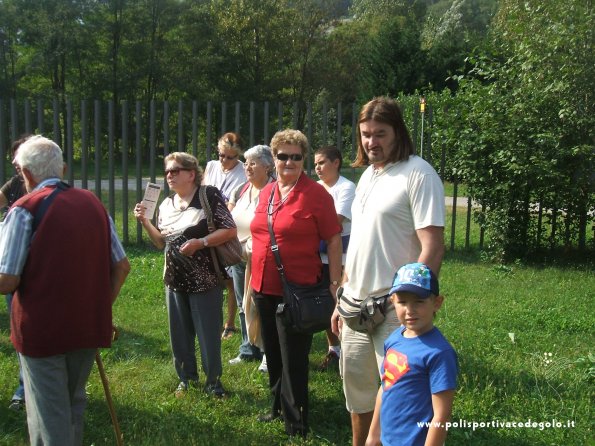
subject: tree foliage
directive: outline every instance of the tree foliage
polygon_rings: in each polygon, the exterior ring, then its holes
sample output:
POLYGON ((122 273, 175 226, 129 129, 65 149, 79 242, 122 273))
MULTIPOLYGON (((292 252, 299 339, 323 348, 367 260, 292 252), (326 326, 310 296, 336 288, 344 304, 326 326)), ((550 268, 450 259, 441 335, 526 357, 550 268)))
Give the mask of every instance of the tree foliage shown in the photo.
MULTIPOLYGON (((426 37, 435 34, 425 17, 429 11, 439 23, 451 23, 445 17, 452 8, 436 13, 442 3, 463 0, 400 0, 396 1, 334 0, 0 0, 0 97, 74 98, 125 99, 206 98, 214 100, 270 100, 299 101, 313 100, 322 94, 336 101, 350 101, 383 93, 413 92, 430 84, 441 88, 448 74, 461 68, 470 44, 460 45, 461 40, 447 35, 437 44, 426 37), (457 52, 447 42, 457 42, 457 52)), ((465 0, 461 9, 467 12, 469 3, 494 3, 498 0, 465 0)), ((461 28, 471 27, 464 12, 461 28)), ((469 37, 475 42, 484 37, 479 33, 469 37)), ((482 10, 479 16, 485 21, 491 16, 482 10)))
POLYGON ((503 0, 493 33, 494 45, 491 53, 482 53, 470 58, 473 68, 468 75, 457 77, 459 89, 455 98, 446 99, 448 113, 440 131, 445 143, 454 148, 452 173, 465 182, 471 195, 486 208, 478 216, 490 234, 492 252, 501 260, 521 257, 545 245, 570 244, 575 241, 584 247, 588 211, 593 212, 595 159, 593 94, 595 89, 593 42, 593 9, 591 4, 582 0, 571 0, 562 4, 554 0, 525 1, 503 0), (547 222, 552 232, 542 230, 547 222))

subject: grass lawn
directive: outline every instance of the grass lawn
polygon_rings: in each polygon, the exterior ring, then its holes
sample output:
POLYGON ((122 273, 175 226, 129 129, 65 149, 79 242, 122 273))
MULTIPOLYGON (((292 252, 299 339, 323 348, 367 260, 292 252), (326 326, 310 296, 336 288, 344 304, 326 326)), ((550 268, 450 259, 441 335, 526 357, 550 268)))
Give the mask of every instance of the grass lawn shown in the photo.
MULTIPOLYGON (((532 265, 497 266, 482 262, 472 253, 448 253, 441 274, 441 288, 447 299, 435 322, 458 351, 460 366, 459 387, 454 406, 453 423, 463 419, 467 426, 451 428, 447 441, 450 445, 593 445, 593 412, 595 369, 592 297, 595 293, 593 265, 586 262, 566 266, 532 265), (574 423, 574 427, 487 427, 472 429, 470 422, 549 422, 574 423)), ((215 400, 194 389, 182 400, 173 397, 177 382, 170 355, 162 282, 162 254, 151 248, 131 248, 127 249, 133 269, 114 308, 114 323, 120 328, 120 339, 102 355, 126 445, 274 445, 287 444, 310 445, 345 445, 350 443, 349 416, 345 410, 340 377, 336 371, 321 372, 316 370, 327 349, 323 334, 316 335, 311 355, 310 383, 311 433, 308 439, 288 443, 281 423, 258 424, 255 417, 269 408, 269 394, 266 376, 257 371, 257 362, 230 367, 226 362, 237 354, 239 335, 223 343, 224 375, 222 380, 230 395, 225 400, 215 400)), ((4 305, 0 310, 0 445, 28 445, 25 414, 12 412, 7 407, 17 381, 17 361, 8 338, 8 318, 4 305)), ((86 412, 85 445, 115 445, 111 423, 98 372, 94 368, 88 385, 89 405, 86 412)))

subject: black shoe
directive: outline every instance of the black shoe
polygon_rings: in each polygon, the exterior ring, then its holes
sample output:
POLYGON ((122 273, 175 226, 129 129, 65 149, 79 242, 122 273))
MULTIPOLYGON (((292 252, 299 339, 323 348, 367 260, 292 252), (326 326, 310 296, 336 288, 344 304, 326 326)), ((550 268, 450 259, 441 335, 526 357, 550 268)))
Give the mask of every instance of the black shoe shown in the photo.
POLYGON ((222 385, 218 380, 216 383, 212 384, 207 384, 204 389, 206 393, 213 396, 217 398, 223 398, 226 394, 225 390, 222 385))
POLYGON ((258 416, 258 421, 261 422, 266 423, 271 422, 277 420, 282 420, 282 418, 280 412, 272 412, 258 416))
POLYGON ((9 407, 10 410, 19 411, 25 409, 25 400, 23 399, 13 399, 10 404, 9 407))
POLYGON ((291 437, 294 436, 298 436, 304 438, 306 438, 308 433, 308 428, 292 427, 290 429, 286 429, 286 431, 287 435, 291 437))

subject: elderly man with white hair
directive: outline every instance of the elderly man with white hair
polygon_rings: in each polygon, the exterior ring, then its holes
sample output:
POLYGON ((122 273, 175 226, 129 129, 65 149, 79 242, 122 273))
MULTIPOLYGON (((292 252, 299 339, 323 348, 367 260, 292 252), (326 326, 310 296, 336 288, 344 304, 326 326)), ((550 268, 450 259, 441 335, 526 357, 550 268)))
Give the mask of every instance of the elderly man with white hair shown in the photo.
POLYGON ((21 145, 15 159, 22 172, 28 194, 17 201, 8 213, 0 235, 0 294, 14 293, 11 322, 11 340, 21 358, 27 401, 27 419, 31 445, 81 445, 83 436, 83 414, 86 403, 85 386, 92 368, 97 348, 110 347, 112 335, 112 306, 130 269, 129 263, 111 220, 100 201, 90 192, 70 187, 61 181, 65 169, 61 149, 52 141, 41 136, 33 136, 21 145))

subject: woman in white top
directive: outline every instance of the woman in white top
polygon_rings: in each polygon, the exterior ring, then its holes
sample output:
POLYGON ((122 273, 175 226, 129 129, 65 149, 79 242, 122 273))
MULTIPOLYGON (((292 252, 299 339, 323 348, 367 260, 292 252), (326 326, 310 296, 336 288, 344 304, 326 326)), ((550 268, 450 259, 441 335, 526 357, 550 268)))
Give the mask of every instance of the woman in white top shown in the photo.
POLYGON ((232 266, 231 271, 234 283, 234 289, 240 316, 242 339, 238 356, 230 360, 229 364, 237 364, 243 361, 260 360, 261 356, 260 348, 256 345, 256 340, 249 338, 247 327, 245 310, 250 298, 250 287, 245 285, 250 281, 250 251, 251 239, 250 224, 254 216, 254 211, 258 202, 261 189, 267 184, 273 180, 274 162, 271 150, 267 145, 256 145, 243 154, 246 160, 244 167, 248 180, 245 184, 238 187, 233 193, 228 206, 238 228, 238 237, 244 248, 245 262, 232 266))
POLYGON ((244 167, 240 159, 243 154, 243 146, 241 138, 238 134, 231 132, 227 132, 218 140, 218 160, 209 161, 206 166, 203 180, 203 184, 217 187, 225 198, 228 203, 232 192, 239 185, 245 183, 247 179, 244 171, 244 167))
MULTIPOLYGON (((206 166, 202 184, 216 186, 223 196, 227 205, 233 191, 240 185, 246 183, 246 176, 244 171, 244 167, 240 159, 243 153, 243 146, 241 138, 238 134, 231 132, 227 132, 218 140, 218 160, 209 161, 206 166)), ((227 290, 227 317, 224 327, 222 337, 224 339, 228 339, 236 332, 235 319, 237 310, 235 293, 231 279, 225 282, 227 290)))
MULTIPOLYGON (((318 149, 315 153, 314 164, 315 162, 315 170, 320 180, 318 181, 329 193, 333 198, 338 221, 342 228, 341 234, 343 251, 342 264, 345 265, 345 255, 347 248, 351 227, 351 207, 355 194, 356 187, 354 183, 339 174, 342 166, 342 156, 339 150, 334 146, 328 146, 318 149)), ((329 329, 326 331, 329 350, 323 363, 320 368, 325 369, 332 365, 337 366, 341 351, 340 342, 337 336, 329 329)), ((320 251, 323 264, 323 280, 328 280, 329 276, 328 269, 328 258, 326 252, 326 247, 322 241, 320 251)))
POLYGON ((236 237, 237 231, 232 217, 219 191, 213 186, 201 186, 202 172, 195 157, 184 152, 172 152, 164 160, 166 182, 173 193, 159 205, 158 223, 156 227, 145 215, 146 208, 142 202, 135 205, 134 214, 156 247, 164 250, 165 259, 164 278, 171 344, 175 366, 180 382, 176 391, 176 397, 182 397, 188 390, 190 385, 198 385, 198 374, 195 341, 199 341, 201 362, 205 375, 205 391, 217 397, 224 397, 225 391, 220 381, 222 373, 220 328, 223 320, 221 308, 223 293, 210 249, 236 237), (211 209, 216 230, 209 233, 206 215, 199 198, 200 187, 205 187, 207 200, 211 209))

